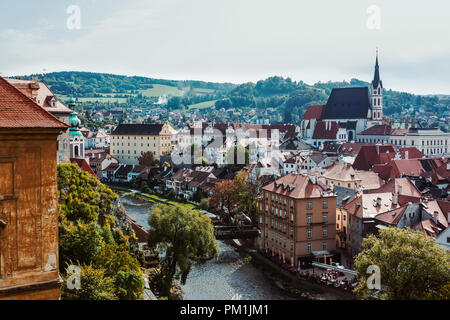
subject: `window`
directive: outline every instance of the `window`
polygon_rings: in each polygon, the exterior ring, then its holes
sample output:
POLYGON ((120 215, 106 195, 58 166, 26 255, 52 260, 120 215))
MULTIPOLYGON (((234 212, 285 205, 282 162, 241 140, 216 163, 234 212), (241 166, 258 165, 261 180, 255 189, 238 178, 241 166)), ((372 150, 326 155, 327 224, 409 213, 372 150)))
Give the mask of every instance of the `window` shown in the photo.
POLYGON ((312 229, 308 228, 310 229, 307 229, 307 239, 311 239, 312 237, 312 229))
POLYGON ((323 222, 327 223, 328 214, 326 213, 324 213, 322 214, 323 222))
POLYGON ((308 242, 307 245, 307 250, 310 254, 311 250, 311 242, 308 242))
POLYGON ((326 251, 327 249, 327 242, 322 242, 322 250, 326 251))
POLYGON ((322 237, 326 238, 327 236, 327 228, 325 227, 326 228, 322 228, 322 237))
POLYGON ((312 209, 312 202, 310 201, 308 201, 307 205, 307 209, 310 210, 312 209))
POLYGON ((310 224, 312 223, 312 216, 313 215, 309 214, 307 216, 307 223, 310 224))
POLYGON ((290 216, 290 221, 293 222, 294 220, 294 214, 291 213, 290 216))
POLYGON ((328 205, 327 200, 323 200, 323 208, 328 208, 328 205))

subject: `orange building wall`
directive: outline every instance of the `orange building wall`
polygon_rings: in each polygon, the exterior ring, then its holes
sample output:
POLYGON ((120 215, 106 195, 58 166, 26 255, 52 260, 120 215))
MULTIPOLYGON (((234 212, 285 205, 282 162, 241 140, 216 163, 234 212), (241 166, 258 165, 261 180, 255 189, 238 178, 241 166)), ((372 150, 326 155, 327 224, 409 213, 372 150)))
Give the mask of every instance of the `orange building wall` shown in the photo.
POLYGON ((56 147, 57 135, 53 132, 40 132, 26 131, 22 133, 0 132, 0 219, 7 223, 6 227, 0 228, 0 299, 59 299, 60 291, 60 281, 58 266, 58 221, 57 198, 56 147), (11 198, 7 200, 1 200, 2 196, 11 198))

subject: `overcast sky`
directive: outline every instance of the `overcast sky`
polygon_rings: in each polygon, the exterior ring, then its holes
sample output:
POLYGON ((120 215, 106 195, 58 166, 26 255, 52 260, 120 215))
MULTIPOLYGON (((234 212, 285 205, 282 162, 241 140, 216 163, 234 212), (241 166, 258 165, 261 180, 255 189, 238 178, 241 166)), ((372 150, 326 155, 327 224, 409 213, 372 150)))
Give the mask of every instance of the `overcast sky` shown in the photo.
POLYGON ((379 48, 381 77, 386 88, 422 94, 450 93, 450 0, 414 0, 326 0, 319 1, 289 0, 153 0, 50 0, 28 1, 0 0, 0 71, 2 76, 21 75, 35 73, 74 70, 144 76, 171 79, 184 79, 239 83, 260 80, 272 75, 286 76, 312 84, 318 81, 340 81, 355 78, 367 81, 372 80, 376 47, 379 48), (80 7, 81 29, 69 29, 66 21, 74 15, 66 13, 70 4, 80 7))

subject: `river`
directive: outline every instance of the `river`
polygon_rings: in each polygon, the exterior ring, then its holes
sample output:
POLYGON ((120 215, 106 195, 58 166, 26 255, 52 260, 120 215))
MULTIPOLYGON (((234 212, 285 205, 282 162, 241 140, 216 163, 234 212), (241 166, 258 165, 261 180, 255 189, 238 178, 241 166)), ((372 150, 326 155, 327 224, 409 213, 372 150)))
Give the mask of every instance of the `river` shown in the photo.
MULTIPOLYGON (((186 283, 182 288, 184 292, 184 300, 228 300, 232 299, 239 300, 275 300, 300 299, 280 289, 258 269, 251 264, 246 262, 245 257, 234 249, 222 241, 218 241, 220 250, 219 256, 217 260, 210 260, 203 264, 194 264, 188 276, 186 283)), ((133 197, 120 195, 120 199, 131 218, 135 219, 141 225, 148 229, 148 216, 151 209, 152 205, 146 202, 134 199, 133 197)))

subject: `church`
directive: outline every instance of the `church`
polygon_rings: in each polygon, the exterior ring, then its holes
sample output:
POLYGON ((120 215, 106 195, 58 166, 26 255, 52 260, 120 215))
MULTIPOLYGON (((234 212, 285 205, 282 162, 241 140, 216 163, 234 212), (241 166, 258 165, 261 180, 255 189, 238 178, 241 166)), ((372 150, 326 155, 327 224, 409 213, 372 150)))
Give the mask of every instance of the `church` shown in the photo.
POLYGON ((383 123, 383 86, 380 76, 378 58, 377 52, 374 75, 370 87, 359 87, 337 88, 333 89, 326 104, 324 105, 316 105, 308 107, 301 122, 300 129, 301 135, 304 140, 315 147, 321 147, 325 141, 330 141, 347 142, 356 141, 356 135, 370 127, 383 123))

